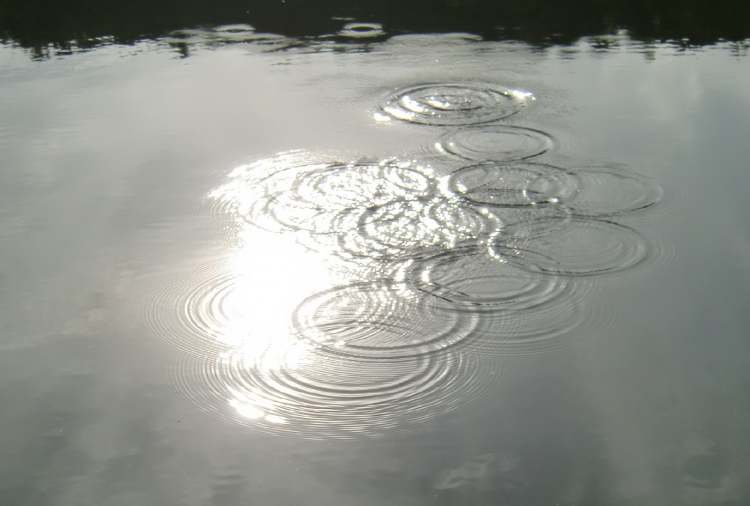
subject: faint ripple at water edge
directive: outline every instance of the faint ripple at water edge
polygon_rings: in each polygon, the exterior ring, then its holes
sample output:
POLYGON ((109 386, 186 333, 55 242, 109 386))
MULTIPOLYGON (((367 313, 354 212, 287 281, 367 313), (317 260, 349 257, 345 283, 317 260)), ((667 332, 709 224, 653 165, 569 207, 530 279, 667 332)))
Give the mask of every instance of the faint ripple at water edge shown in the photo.
POLYGON ((486 361, 471 353, 423 355, 399 361, 359 360, 334 356, 303 345, 278 351, 271 349, 261 355, 244 356, 241 350, 236 353, 211 357, 185 358, 174 370, 177 386, 199 407, 238 423, 279 433, 293 433, 309 438, 349 438, 361 435, 374 435, 408 425, 427 421, 437 415, 453 411, 478 398, 492 385, 499 374, 498 361, 486 361))
POLYGON ((157 40, 174 47, 187 46, 195 46, 208 48, 240 43, 249 43, 262 46, 282 47, 290 44, 290 39, 281 35, 256 32, 255 28, 247 24, 221 25, 214 28, 188 28, 173 31, 157 40))

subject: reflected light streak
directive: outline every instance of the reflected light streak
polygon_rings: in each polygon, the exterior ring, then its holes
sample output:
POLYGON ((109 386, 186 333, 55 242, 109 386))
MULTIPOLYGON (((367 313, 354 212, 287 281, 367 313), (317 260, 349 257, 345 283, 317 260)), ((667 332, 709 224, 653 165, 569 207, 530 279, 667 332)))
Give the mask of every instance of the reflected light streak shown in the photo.
MULTIPOLYGON (((501 222, 484 208, 468 208, 463 199, 454 197, 429 163, 395 158, 346 162, 321 162, 320 157, 296 150, 234 169, 228 181, 208 196, 235 219, 237 246, 224 264, 227 282, 217 296, 203 297, 203 327, 210 326, 224 350, 202 370, 211 392, 234 417, 268 429, 314 434, 367 433, 405 423, 422 421, 438 413, 456 410, 458 400, 473 396, 478 377, 476 357, 447 351, 476 332, 476 319, 461 312, 432 314, 430 304, 408 284, 397 264, 412 265, 412 255, 449 249, 498 229, 501 222), (337 243, 328 256, 312 253, 297 242, 304 233, 337 243), (343 264, 351 266, 368 279, 352 283, 352 272, 341 272, 343 264)), ((453 95, 426 96, 442 108, 436 101, 453 95)), ((454 99, 460 110, 466 100, 454 99)))
POLYGON ((281 345, 286 348, 295 342, 289 331, 289 317, 300 300, 308 294, 331 284, 331 275, 319 258, 311 254, 288 238, 264 232, 249 226, 239 233, 240 248, 230 257, 228 267, 237 280, 237 285, 231 296, 229 321, 221 332, 224 342, 233 344, 233 353, 241 352, 245 358, 257 358, 260 353, 271 347, 275 348, 281 345))
MULTIPOLYGON (((277 369, 295 370, 303 364, 308 365, 311 361, 309 357, 310 347, 302 344, 294 336, 289 327, 290 316, 300 300, 309 294, 332 284, 331 276, 320 260, 286 237, 264 232, 248 225, 238 233, 240 246, 228 262, 228 268, 237 282, 228 302, 227 320, 223 329, 217 329, 217 334, 223 342, 230 345, 231 349, 222 354, 222 360, 238 360, 245 366, 267 371, 277 369)), ((249 391, 228 387, 227 391, 229 395, 228 403, 240 417, 276 424, 287 424, 286 419, 274 413, 274 406, 271 401, 249 391)))

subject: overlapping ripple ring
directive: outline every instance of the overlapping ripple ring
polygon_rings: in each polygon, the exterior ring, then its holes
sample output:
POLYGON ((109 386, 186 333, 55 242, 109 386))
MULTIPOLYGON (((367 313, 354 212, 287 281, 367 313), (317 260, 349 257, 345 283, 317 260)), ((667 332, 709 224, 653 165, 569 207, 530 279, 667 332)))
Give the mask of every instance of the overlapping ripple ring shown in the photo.
POLYGON ((548 205, 494 209, 502 220, 503 226, 491 239, 496 240, 516 241, 520 239, 527 239, 557 233, 561 233, 574 217, 573 211, 567 206, 562 204, 548 205))
POLYGON ((305 299, 295 311, 292 318, 294 327, 299 337, 312 345, 324 348, 328 353, 339 356, 388 360, 409 359, 413 357, 442 351, 456 346, 472 338, 477 329, 478 319, 470 315, 457 313, 447 314, 436 313, 426 304, 423 296, 415 297, 407 291, 405 286, 398 283, 370 282, 339 286, 313 295, 305 299))
POLYGON ((317 233, 331 229, 332 223, 338 219, 338 215, 297 200, 286 190, 260 195, 256 198, 242 207, 240 213, 241 219, 247 223, 267 232, 281 233, 305 230, 317 233))
POLYGON ((476 399, 493 384, 499 373, 497 361, 484 361, 472 353, 451 353, 447 351, 439 355, 422 355, 398 361, 359 360, 328 355, 320 350, 292 348, 286 351, 269 351, 264 355, 247 357, 240 353, 210 357, 185 358, 175 369, 177 386, 202 409, 219 414, 237 423, 275 433, 290 433, 309 438, 349 438, 366 435, 374 435, 406 425, 423 422, 435 416, 453 411, 476 399))
POLYGON ((552 149, 556 143, 550 135, 540 130, 516 126, 504 125, 484 125, 480 127, 472 127, 455 130, 444 135, 436 142, 435 147, 439 152, 465 160, 480 161, 517 161, 532 158, 543 154, 552 149))
POLYGON ((278 232, 278 227, 262 219, 270 197, 289 189, 299 174, 330 166, 331 162, 323 160, 316 155, 300 150, 276 154, 276 156, 259 160, 253 163, 241 165, 232 170, 228 177, 229 181, 210 192, 208 196, 216 213, 231 215, 247 223, 278 232))
POLYGON ((430 296, 429 305, 442 312, 474 313, 480 315, 479 337, 475 340, 482 349, 507 350, 512 347, 528 347, 533 343, 541 347, 547 341, 565 334, 578 327, 584 320, 586 314, 582 310, 581 300, 591 288, 590 284, 564 277, 546 276, 518 269, 515 265, 490 257, 483 245, 467 244, 406 265, 401 276, 406 284, 421 292, 430 296))
POLYGON ((446 185, 449 192, 475 205, 506 208, 528 207, 564 203, 574 198, 578 190, 579 184, 575 173, 563 168, 547 164, 527 162, 482 162, 458 169, 449 176, 446 185))
MULTIPOLYGON (((492 242, 489 247, 492 254, 531 272, 568 276, 592 276, 622 271, 639 264, 649 257, 649 246, 645 239, 633 228, 608 220, 580 217, 574 217, 561 228, 561 232, 512 241, 497 240, 492 242)), ((557 218, 547 218, 542 220, 553 220, 557 218)))
POLYGON ((440 237, 434 237, 423 230, 424 220, 423 212, 429 202, 421 201, 397 200, 386 205, 362 209, 357 216, 357 226, 345 233, 339 234, 336 246, 336 253, 340 258, 372 261, 385 262, 423 254, 423 250, 432 248, 440 241, 440 237), (395 232, 394 236, 383 242, 380 232, 384 230, 395 232))
POLYGON ((356 206, 368 207, 385 203, 397 199, 406 199, 427 198, 435 194, 435 181, 415 164, 392 159, 376 162, 356 162, 345 164, 334 164, 327 167, 302 174, 295 179, 290 190, 295 197, 303 201, 323 206, 330 206, 346 208, 356 206))
POLYGON ((327 264, 330 270, 354 281, 364 282, 376 279, 392 279, 392 274, 394 270, 394 264, 385 251, 372 252, 368 250, 368 245, 354 244, 347 241, 347 237, 353 234, 317 234, 302 232, 295 236, 296 243, 312 254, 316 255, 327 264), (346 244, 348 249, 342 249, 342 244, 346 244))
POLYGON ((479 244, 465 244, 422 259, 411 262, 405 267, 402 277, 407 284, 420 292, 434 296, 433 305, 446 310, 476 313, 488 313, 511 310, 531 310, 559 298, 572 296, 574 283, 570 280, 562 277, 543 276, 520 269, 514 265, 492 257, 486 253, 486 248, 479 244))
POLYGON ((342 249, 356 256, 366 256, 382 259, 396 259, 420 256, 430 249, 448 247, 464 240, 488 237, 500 230, 502 224, 498 216, 485 209, 469 206, 457 199, 436 198, 428 200, 394 201, 384 205, 365 209, 360 213, 358 226, 341 239, 342 249))
POLYGON ((495 84, 465 82, 467 83, 443 83, 419 85, 399 90, 386 98, 381 106, 381 111, 388 116, 402 121, 433 126, 468 125, 491 122, 512 115, 535 100, 530 92, 503 87, 495 84))
POLYGON ((612 168, 601 167, 580 169, 576 170, 576 174, 580 182, 580 191, 569 204, 574 213, 579 216, 598 217, 610 217, 650 208, 660 202, 663 194, 662 188, 650 178, 632 171, 619 170, 612 168))
MULTIPOLYGON (((492 357, 501 357, 537 354, 558 348, 583 335, 601 332, 612 324, 612 313, 608 308, 594 307, 579 294, 576 287, 576 295, 566 298, 561 298, 530 311, 510 311, 505 317, 512 320, 512 325, 490 318, 483 322, 482 330, 474 341, 474 349, 488 359, 492 357)), ((588 292, 588 287, 582 290, 588 292)))
POLYGON ((468 206, 460 199, 448 199, 437 199, 427 208, 426 213, 434 225, 434 232, 444 238, 443 244, 452 247, 469 239, 480 239, 494 235, 504 226, 503 215, 485 207, 468 206))
POLYGON ((356 224, 347 219, 359 210, 398 199, 413 198, 428 198, 436 192, 435 179, 415 163, 391 159, 379 161, 362 161, 346 163, 311 163, 278 168, 279 163, 266 164, 269 174, 256 174, 250 170, 239 174, 237 180, 211 193, 224 207, 247 222, 264 230, 279 233, 293 231, 305 231, 324 234, 344 232, 356 224))
POLYGON ((312 203, 299 200, 291 191, 281 191, 257 200, 259 208, 252 214, 257 217, 253 219, 253 223, 263 229, 280 232, 305 231, 313 233, 330 233, 337 230, 336 223, 340 221, 340 214, 312 203))

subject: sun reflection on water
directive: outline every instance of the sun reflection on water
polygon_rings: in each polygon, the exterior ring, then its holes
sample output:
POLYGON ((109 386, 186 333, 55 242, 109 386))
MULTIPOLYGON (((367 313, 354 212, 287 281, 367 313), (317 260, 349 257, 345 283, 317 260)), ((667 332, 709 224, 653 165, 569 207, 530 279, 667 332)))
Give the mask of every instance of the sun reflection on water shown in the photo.
POLYGON ((474 333, 477 320, 468 314, 433 314, 424 297, 395 276, 397 270, 389 265, 405 261, 399 256, 418 250, 449 247, 461 239, 480 232, 489 221, 480 213, 464 214, 461 206, 440 192, 440 179, 429 164, 419 160, 392 158, 347 162, 325 161, 318 155, 295 150, 233 169, 226 182, 208 195, 222 214, 232 216, 235 246, 220 266, 221 289, 215 289, 210 281, 184 304, 185 321, 202 330, 203 342, 189 349, 199 358, 186 360, 178 379, 186 392, 207 410, 222 413, 243 424, 315 437, 376 432, 457 409, 460 402, 474 397, 484 366, 471 354, 457 354, 453 349, 474 333), (299 239, 303 234, 331 247, 312 250, 299 239), (344 255, 342 239, 361 236, 344 255))
MULTIPOLYGON (((231 308, 224 328, 216 330, 222 342, 231 346, 222 354, 221 360, 239 359, 243 363, 267 372, 274 369, 294 370, 309 359, 309 347, 303 346, 290 331, 289 318, 299 301, 307 295, 330 285, 333 280, 331 274, 319 259, 286 237, 268 233, 246 225, 237 234, 239 246, 227 263, 227 267, 237 282, 228 303, 231 308)), ((230 395, 229 404, 240 416, 252 420, 263 420, 270 423, 283 424, 287 423, 286 419, 274 414, 273 402, 238 388, 229 387, 227 391, 230 395)))

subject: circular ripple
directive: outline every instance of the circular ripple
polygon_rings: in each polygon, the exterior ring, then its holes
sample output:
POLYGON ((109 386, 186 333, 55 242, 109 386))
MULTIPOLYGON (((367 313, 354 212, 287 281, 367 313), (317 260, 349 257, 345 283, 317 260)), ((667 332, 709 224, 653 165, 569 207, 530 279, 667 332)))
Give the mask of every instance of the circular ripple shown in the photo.
POLYGON ((268 232, 281 233, 302 230, 317 232, 329 230, 336 215, 309 203, 297 200, 290 192, 284 190, 259 196, 254 200, 242 206, 238 213, 240 218, 246 223, 268 232))
POLYGON ((497 125, 490 125, 477 128, 466 128, 450 132, 442 137, 435 145, 436 149, 440 152, 466 160, 483 161, 518 161, 538 156, 552 149, 555 143, 551 136, 541 131, 533 129, 513 126, 497 125))
POLYGON ((374 435, 406 425, 423 422, 437 415, 455 410, 476 397, 498 377, 497 361, 481 361, 471 353, 424 355, 400 361, 358 360, 331 355, 299 343, 288 347, 271 348, 260 354, 238 352, 213 358, 191 359, 182 362, 175 371, 177 384, 201 409, 217 413, 241 424, 277 433, 290 433, 311 438, 349 438, 364 435, 374 435))
POLYGON ((350 208, 358 206, 369 207, 386 203, 396 199, 408 199, 425 198, 431 196, 435 190, 434 179, 415 163, 391 159, 378 162, 357 162, 334 165, 302 174, 295 179, 291 191, 295 198, 321 206, 344 208, 350 208))
MULTIPOLYGON (((284 249, 295 245, 279 243, 271 246, 280 253, 271 258, 268 254, 239 250, 223 257, 211 255, 209 264, 188 263, 174 270, 145 278, 140 292, 155 293, 153 297, 144 297, 141 303, 142 317, 154 335, 193 355, 204 356, 239 348, 261 347, 276 339, 289 339, 293 332, 289 318, 301 298, 311 291, 320 290, 335 279, 318 261, 311 261, 298 251, 284 249)), ((254 245, 260 249, 268 245, 262 242, 254 245)))
POLYGON ((344 356, 378 359, 401 359, 438 352, 457 345, 472 337, 477 328, 477 319, 468 315, 454 314, 439 314, 429 310, 422 297, 413 297, 402 284, 374 282, 340 286, 311 296, 304 300, 295 311, 292 318, 294 327, 301 338, 314 345, 326 349, 329 353, 344 356))
POLYGON ((385 99, 380 111, 393 118, 413 123, 438 126, 445 125, 466 125, 490 122, 512 115, 535 100, 531 93, 491 84, 479 83, 447 83, 443 84, 424 84, 400 90, 385 99))
POLYGON ((447 247, 453 247, 457 244, 473 239, 477 240, 492 236, 502 229, 504 223, 502 214, 486 208, 468 205, 460 199, 441 199, 433 202, 426 210, 426 215, 433 225, 433 236, 442 237, 442 244, 447 247))
POLYGON ((219 33, 241 33, 254 32, 254 27, 248 24, 241 24, 235 24, 223 25, 215 27, 212 31, 219 33))
POLYGON ((450 310, 482 313, 512 310, 532 310, 556 298, 570 295, 573 285, 571 280, 535 274, 519 269, 513 265, 488 255, 485 248, 479 245, 471 244, 457 247, 422 260, 412 262, 407 268, 404 274, 405 281, 421 292, 436 297, 435 306, 450 310))
POLYGON ((435 181, 428 167, 423 167, 416 162, 391 159, 380 161, 362 161, 346 163, 327 163, 319 162, 284 165, 272 160, 234 170, 231 182, 214 191, 211 195, 219 204, 221 209, 232 213, 244 221, 264 230, 278 233, 288 231, 303 231, 322 234, 339 233, 358 225, 355 218, 363 210, 395 200, 410 198, 425 198, 435 194, 435 181))
MULTIPOLYGON (((356 210, 368 207, 373 202, 385 202, 409 191, 406 187, 407 181, 391 180, 396 175, 392 167, 385 167, 377 163, 363 163, 333 164, 306 171, 297 175, 283 190, 260 197, 246 209, 245 218, 262 229, 278 232, 291 231, 303 231, 319 234, 335 233, 345 231, 356 225, 356 221, 347 220, 356 210)), ((422 182, 426 188, 411 188, 418 195, 428 191, 432 182, 424 176, 422 182)), ((413 178, 420 174, 414 171, 413 178)))
MULTIPOLYGON (((546 235, 539 235, 516 241, 493 241, 490 246, 492 254, 521 268, 533 272, 570 276, 586 276, 603 274, 621 271, 639 264, 649 256, 649 249, 646 242, 637 231, 629 227, 610 221, 579 217, 574 217, 569 221, 559 227, 560 232, 546 235)), ((548 218, 539 221, 550 221, 547 226, 556 227, 558 218, 548 218)))
POLYGON ((253 223, 261 228, 278 232, 301 231, 306 231, 317 234, 331 233, 337 230, 337 226, 343 225, 340 218, 343 212, 338 209, 332 209, 299 199, 292 191, 281 191, 258 200, 253 215, 253 223))
POLYGON ((278 232, 279 227, 265 220, 269 200, 280 192, 289 190, 297 177, 302 173, 321 169, 330 166, 331 162, 322 160, 317 156, 305 151, 290 151, 251 163, 238 166, 229 173, 228 182, 212 190, 208 195, 216 212, 233 216, 245 222, 278 232))
POLYGON ((458 199, 432 199, 428 200, 396 201, 366 209, 359 215, 357 228, 342 236, 339 245, 342 251, 354 257, 381 259, 385 260, 411 258, 422 255, 437 248, 447 248, 466 240, 488 237, 500 230, 502 225, 497 215, 485 209, 470 206, 458 199))
POLYGON ((363 210, 357 217, 357 227, 349 232, 339 236, 338 247, 341 254, 346 257, 379 260, 391 260, 422 253, 424 249, 432 247, 437 241, 425 231, 424 212, 428 203, 424 201, 395 201, 388 204, 363 210), (387 236, 390 231, 394 236, 387 236))
POLYGON ((346 276, 353 281, 363 282, 379 279, 391 279, 395 268, 391 258, 384 252, 368 252, 356 249, 360 245, 347 242, 346 237, 351 234, 315 234, 307 232, 295 234, 296 243, 311 253, 316 255, 326 263, 330 271, 346 276))
POLYGON ((506 208, 540 206, 565 202, 575 197, 579 184, 575 174, 565 169, 547 164, 524 162, 505 163, 495 162, 485 162, 461 168, 449 176, 446 185, 448 191, 476 205, 506 208))
POLYGON ((583 323, 585 315, 580 302, 591 286, 568 278, 542 275, 520 269, 512 264, 489 256, 485 247, 474 244, 469 244, 405 265, 400 279, 421 293, 430 295, 429 306, 442 312, 479 314, 481 322, 479 331, 481 347, 491 346, 505 348, 544 342, 568 333, 583 323))
POLYGON ((557 205, 548 205, 510 208, 494 209, 502 221, 504 226, 497 234, 493 235, 492 240, 509 241, 539 237, 563 231, 573 218, 573 211, 565 205, 559 204, 557 205))
POLYGON ((338 33, 339 36, 354 39, 367 39, 381 37, 387 34, 380 23, 375 23, 353 22, 345 25, 338 33))
POLYGON ((580 183, 580 190, 578 194, 569 204, 574 213, 579 216, 598 217, 609 217, 637 211, 655 206, 661 199, 663 194, 662 188, 651 179, 638 173, 607 168, 588 168, 575 171, 580 183))
POLYGON ((174 344, 184 351, 197 355, 204 355, 226 350, 245 343, 252 334, 252 322, 242 295, 238 276, 226 273, 210 276, 187 289, 180 287, 164 290, 150 301, 147 307, 146 322, 157 335, 174 344))

